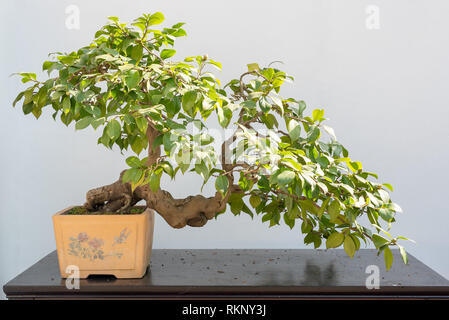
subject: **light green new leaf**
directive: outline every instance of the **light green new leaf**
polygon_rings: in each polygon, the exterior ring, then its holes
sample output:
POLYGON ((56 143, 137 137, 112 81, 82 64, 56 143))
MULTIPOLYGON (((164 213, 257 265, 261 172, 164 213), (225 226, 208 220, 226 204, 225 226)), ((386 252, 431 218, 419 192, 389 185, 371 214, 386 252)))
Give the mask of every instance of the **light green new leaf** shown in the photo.
POLYGON ((161 58, 165 60, 166 59, 170 58, 171 57, 176 53, 176 50, 172 49, 163 49, 160 55, 161 58))
POLYGON ((138 44, 132 48, 131 54, 131 58, 132 58, 138 62, 140 61, 143 55, 143 48, 142 46, 138 44))
POLYGON ((399 245, 397 245, 399 249, 402 259, 404 263, 404 264, 408 264, 408 256, 406 252, 405 248, 399 245))
POLYGON ((158 25, 162 23, 165 19, 164 15, 160 12, 155 12, 157 13, 152 14, 149 19, 148 21, 148 25, 158 25))
POLYGON ((221 108, 217 108, 217 110, 218 120, 221 126, 225 128, 228 126, 232 118, 232 112, 229 108, 225 107, 221 108))
POLYGON ((160 173, 158 174, 154 172, 152 172, 150 176, 150 182, 149 180, 150 186, 150 188, 152 192, 156 192, 159 190, 160 184, 161 175, 160 173))
POLYGON ((337 232, 335 232, 331 234, 326 241, 326 248, 336 248, 340 246, 344 241, 345 237, 344 234, 337 232))
POLYGON ((389 247, 387 245, 384 250, 384 254, 386 270, 388 271, 391 267, 393 262, 393 255, 389 247))
POLYGON ((324 114, 324 110, 322 109, 314 109, 312 113, 313 121, 321 121, 323 118, 324 114))
POLYGON ((296 176, 294 172, 289 170, 284 170, 286 171, 282 171, 277 177, 277 181, 282 185, 285 185, 291 182, 295 177, 296 176))
POLYGON ((291 139, 294 142, 299 139, 301 131, 301 127, 297 121, 293 119, 288 122, 287 129, 291 139))
POLYGON ((352 238, 348 235, 347 235, 344 240, 344 249, 348 256, 352 259, 355 253, 356 249, 355 243, 354 242, 352 238))
POLYGON ((256 71, 260 70, 260 68, 258 64, 256 63, 249 63, 251 64, 247 64, 248 70, 248 72, 256 71))

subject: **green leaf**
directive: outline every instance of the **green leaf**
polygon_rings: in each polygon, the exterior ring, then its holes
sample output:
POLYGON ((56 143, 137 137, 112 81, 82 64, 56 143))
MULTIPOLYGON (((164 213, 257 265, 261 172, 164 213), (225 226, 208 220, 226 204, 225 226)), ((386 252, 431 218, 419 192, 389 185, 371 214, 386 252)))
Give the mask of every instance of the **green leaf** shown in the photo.
POLYGON ((97 117, 98 117, 101 115, 101 111, 100 108, 97 107, 93 105, 88 105, 90 106, 86 106, 85 105, 84 110, 97 117))
POLYGON ((188 113, 194 108, 196 101, 198 97, 198 92, 196 91, 188 91, 183 95, 182 102, 182 106, 184 111, 188 113))
POLYGON ((217 112, 219 124, 223 127, 226 128, 229 124, 232 118, 232 112, 229 108, 225 107, 221 108, 217 108, 217 112))
POLYGON ((156 192, 159 190, 160 186, 160 182, 161 174, 157 174, 154 172, 151 173, 149 184, 150 182, 150 188, 152 192, 156 192))
POLYGON ((165 60, 166 59, 167 59, 173 56, 176 52, 176 50, 172 49, 163 49, 161 52, 160 57, 165 60))
POLYGON ((135 156, 131 156, 126 159, 126 163, 131 167, 134 168, 138 168, 142 166, 142 164, 139 158, 135 156))
POLYGON ((148 123, 146 119, 142 117, 137 117, 139 118, 135 118, 135 121, 138 128, 141 132, 145 134, 148 126, 148 123))
POLYGON ((408 258, 405 248, 399 245, 398 246, 403 262, 405 263, 403 264, 408 264, 408 258))
POLYGON ((352 238, 348 235, 347 235, 344 240, 344 249, 348 256, 352 259, 355 253, 356 249, 355 243, 354 242, 352 238))
POLYGON ((92 117, 85 117, 76 122, 75 126, 75 130, 81 130, 89 126, 91 123, 93 119, 92 117))
POLYGON ((304 101, 298 101, 298 108, 299 109, 295 110, 298 116, 302 116, 303 113, 306 108, 306 105, 304 101))
POLYGON ((334 129, 328 126, 324 125, 322 125, 323 129, 325 130, 327 134, 331 136, 332 140, 336 141, 337 139, 334 129))
POLYGON ((17 96, 13 102, 13 107, 16 107, 14 106, 18 103, 17 102, 21 100, 24 95, 24 92, 20 92, 17 96))
POLYGON ((350 171, 357 172, 358 170, 362 170, 362 166, 361 162, 357 161, 353 161, 353 162, 348 161, 347 163, 348 167, 352 170, 350 171))
POLYGON ((116 120, 114 119, 109 122, 106 127, 106 132, 110 139, 113 140, 117 139, 120 135, 121 131, 121 127, 120 123, 116 120))
POLYGON ((308 132, 308 140, 311 142, 315 142, 320 136, 320 131, 318 127, 316 127, 311 130, 311 131, 308 132))
POLYGON ((312 232, 313 226, 309 223, 306 221, 308 220, 304 220, 301 225, 301 232, 304 234, 306 234, 310 232, 311 230, 312 232))
POLYGON ((136 137, 132 143, 131 144, 131 148, 136 154, 140 154, 142 151, 144 147, 144 143, 142 139, 140 137, 136 137))
POLYGON ((249 199, 249 201, 252 207, 255 208, 259 206, 262 201, 262 200, 259 196, 255 195, 251 195, 249 199))
POLYGON ((387 183, 383 183, 383 187, 384 186, 389 189, 389 190, 393 192, 393 186, 391 184, 387 183))
POLYGON ((384 254, 386 270, 388 271, 391 267, 393 262, 393 255, 389 247, 387 245, 384 250, 384 254))
POLYGON ((301 127, 298 122, 297 120, 291 119, 288 123, 287 128, 289 135, 292 141, 294 142, 299 139, 301 131, 301 127))
POLYGON ((214 140, 215 139, 211 136, 207 134, 204 133, 200 135, 200 140, 199 138, 200 145, 207 145, 213 142, 214 140))
MULTIPOLYGON (((34 108, 33 108, 32 112, 36 119, 38 119, 42 113, 42 108, 36 107, 34 108)), ((67 122, 66 124, 68 124, 67 122)))
POLYGON ((267 112, 271 109, 271 104, 270 104, 265 96, 262 96, 259 100, 259 105, 261 110, 266 113, 267 112))
POLYGON ((50 69, 56 62, 49 61, 45 61, 43 64, 42 69, 44 71, 50 69))
POLYGON ((282 171, 278 176, 277 174, 277 180, 281 185, 285 185, 291 182, 296 176, 294 172, 289 170, 284 170, 286 171, 282 171))
POLYGON ((336 248, 338 247, 344 242, 345 238, 344 234, 337 232, 333 232, 328 238, 326 242, 326 248, 336 248))
POLYGON ((332 199, 330 198, 326 198, 328 199, 324 200, 321 206, 321 207, 317 213, 318 218, 321 219, 321 218, 327 207, 329 202, 332 199))
POLYGON ((222 175, 216 179, 215 184, 216 190, 224 197, 228 189, 229 183, 229 182, 226 176, 222 175))
POLYGON ((122 181, 125 183, 131 182, 135 183, 139 182, 139 181, 144 173, 145 172, 141 169, 136 168, 133 168, 126 170, 124 174, 123 173, 122 181))
POLYGON ((297 205, 295 204, 293 204, 291 209, 288 213, 290 218, 293 219, 299 218, 301 215, 301 213, 297 205))
POLYGON ((295 224, 295 219, 290 218, 288 214, 286 213, 284 213, 284 222, 291 228, 289 229, 293 229, 293 228, 295 224))
POLYGON ((328 212, 331 219, 331 221, 335 221, 337 218, 340 212, 340 205, 338 201, 337 200, 333 200, 335 201, 332 201, 328 208, 328 212))
POLYGON ((208 180, 209 176, 209 170, 207 166, 204 162, 205 161, 201 161, 201 162, 195 164, 195 172, 198 173, 203 179, 205 183, 208 180))
POLYGON ((378 210, 379 214, 383 220, 387 222, 391 222, 394 217, 394 211, 388 208, 381 208, 379 209, 378 210))
POLYGON ((378 190, 377 191, 380 197, 384 203, 388 203, 390 200, 390 198, 389 193, 382 189, 380 189, 378 190))
POLYGON ((375 246, 375 247, 379 249, 381 247, 389 243, 390 241, 377 234, 373 234, 372 239, 373 237, 373 243, 375 246))
POLYGON ((165 19, 164 15, 160 12, 155 12, 157 13, 152 14, 149 19, 148 21, 148 25, 158 25, 162 23, 165 19))
POLYGON ((211 59, 209 59, 209 63, 211 64, 220 70, 222 70, 222 64, 219 62, 215 61, 211 59))
POLYGON ((324 112, 324 110, 322 109, 314 109, 312 113, 313 121, 319 121, 323 120, 324 112))
POLYGON ((125 78, 125 82, 128 88, 131 89, 136 88, 140 81, 140 75, 139 71, 135 70, 130 70, 125 78))
POLYGON ((256 63, 249 63, 251 64, 247 64, 248 70, 248 72, 256 71, 260 70, 260 68, 258 64, 256 63))
POLYGON ((34 103, 32 101, 28 103, 23 103, 22 109, 25 115, 31 113, 34 107, 34 103))
POLYGON ((132 48, 131 54, 131 58, 135 60, 136 60, 137 64, 140 61, 143 55, 143 48, 142 46, 138 44, 132 48))
POLYGON ((70 97, 66 96, 66 98, 65 96, 62 102, 62 107, 64 114, 68 114, 66 113, 70 112, 71 104, 70 97))

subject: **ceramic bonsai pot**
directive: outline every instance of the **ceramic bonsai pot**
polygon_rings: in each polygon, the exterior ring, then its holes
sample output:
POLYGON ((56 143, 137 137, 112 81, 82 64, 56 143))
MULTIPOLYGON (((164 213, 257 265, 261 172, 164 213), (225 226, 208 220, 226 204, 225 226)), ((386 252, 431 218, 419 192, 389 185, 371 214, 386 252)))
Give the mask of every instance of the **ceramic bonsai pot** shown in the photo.
POLYGON ((55 214, 53 219, 59 265, 62 279, 74 274, 72 270, 67 270, 67 266, 75 266, 79 268, 79 278, 86 278, 90 275, 113 275, 117 278, 140 278, 144 276, 150 261, 152 247, 154 224, 154 211, 149 209, 137 214, 69 214, 70 210, 75 207, 70 207, 55 214))

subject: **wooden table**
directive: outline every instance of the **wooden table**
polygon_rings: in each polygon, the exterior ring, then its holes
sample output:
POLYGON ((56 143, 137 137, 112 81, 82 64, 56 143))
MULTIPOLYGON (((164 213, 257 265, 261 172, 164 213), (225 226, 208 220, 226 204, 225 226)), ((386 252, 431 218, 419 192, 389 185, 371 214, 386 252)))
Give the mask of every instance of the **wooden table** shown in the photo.
POLYGON ((80 289, 66 289, 65 280, 60 278, 56 252, 51 253, 9 282, 3 288, 8 299, 64 299, 109 298, 158 299, 162 298, 177 299, 214 298, 239 299, 252 298, 261 299, 272 298, 303 299, 326 298, 333 299, 408 298, 449 298, 449 281, 441 276, 414 257, 409 254, 409 265, 403 265, 398 251, 393 251, 395 261, 389 272, 385 271, 383 256, 377 256, 375 250, 363 249, 351 260, 343 250, 311 250, 307 249, 291 250, 230 249, 222 250, 169 250, 155 249, 152 254, 150 267, 145 277, 141 279, 117 279, 109 277, 97 277, 80 281, 80 289), (365 272, 369 265, 379 266, 380 289, 367 289, 365 283, 370 274, 365 272))

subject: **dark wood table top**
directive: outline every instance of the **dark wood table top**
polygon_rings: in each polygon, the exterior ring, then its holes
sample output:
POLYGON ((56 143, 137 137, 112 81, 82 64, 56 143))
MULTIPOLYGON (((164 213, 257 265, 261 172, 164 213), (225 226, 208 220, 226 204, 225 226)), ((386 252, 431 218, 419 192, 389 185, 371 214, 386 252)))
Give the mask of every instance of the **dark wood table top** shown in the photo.
POLYGON ((413 298, 449 298, 449 281, 409 254, 409 265, 403 264, 398 251, 393 251, 395 261, 390 271, 386 272, 382 255, 378 257, 375 250, 363 249, 351 260, 343 250, 279 249, 233 249, 169 250, 155 249, 152 254, 150 268, 143 279, 119 279, 98 276, 80 281, 80 289, 66 289, 65 280, 60 278, 56 252, 52 252, 5 285, 3 289, 9 299, 96 298, 250 298, 394 298, 398 297, 413 298), (379 266, 380 289, 367 289, 365 283, 370 274, 366 272, 366 268, 371 265, 379 266))

